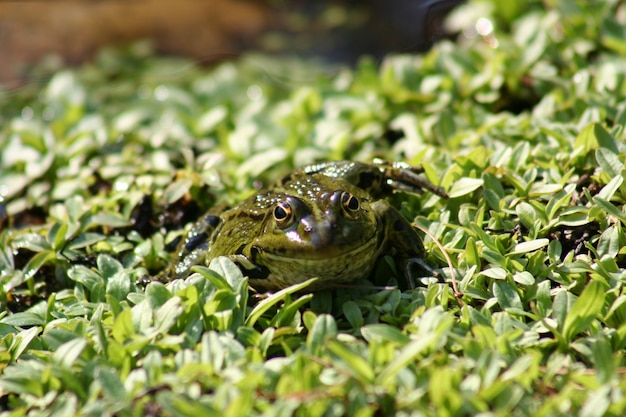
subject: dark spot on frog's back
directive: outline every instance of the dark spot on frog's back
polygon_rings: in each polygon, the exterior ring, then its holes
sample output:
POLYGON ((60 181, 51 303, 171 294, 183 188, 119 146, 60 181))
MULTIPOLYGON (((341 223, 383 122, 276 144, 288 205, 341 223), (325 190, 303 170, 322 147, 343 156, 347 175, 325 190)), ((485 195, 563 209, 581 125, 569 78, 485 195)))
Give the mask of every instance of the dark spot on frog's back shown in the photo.
POLYGON ((247 211, 239 211, 241 212, 237 213, 236 218, 242 219, 245 218, 249 218, 254 221, 260 221, 264 219, 265 215, 266 214, 262 213, 258 212, 258 213, 247 211))
POLYGON ((280 186, 284 185, 285 184, 293 179, 293 173, 289 173, 280 180, 277 184, 280 186))
POLYGON ((367 189, 371 188, 375 181, 376 177, 373 172, 363 172, 359 174, 359 182, 358 187, 368 190, 367 189))
POLYGON ((209 214, 205 216, 204 220, 207 225, 214 228, 218 225, 220 221, 220 217, 218 216, 209 214))
POLYGON ((190 252, 194 250, 200 246, 208 241, 208 235, 205 233, 199 233, 199 234, 189 237, 185 243, 185 250, 189 251, 190 252))
POLYGON ((404 230, 405 226, 404 228, 405 224, 402 221, 398 220, 394 222, 393 227, 395 231, 399 231, 404 230))

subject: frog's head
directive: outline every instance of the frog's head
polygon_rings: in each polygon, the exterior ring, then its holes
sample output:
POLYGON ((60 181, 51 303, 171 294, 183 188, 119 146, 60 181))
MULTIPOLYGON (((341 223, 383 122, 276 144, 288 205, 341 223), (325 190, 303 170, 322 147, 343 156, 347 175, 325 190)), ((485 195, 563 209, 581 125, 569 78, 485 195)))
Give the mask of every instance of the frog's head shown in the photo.
POLYGON ((353 280, 368 273, 376 258, 383 227, 376 212, 372 207, 371 196, 361 189, 341 180, 324 177, 296 184, 272 194, 273 205, 267 209, 258 235, 240 253, 269 275, 254 281, 256 286, 281 288, 308 277, 319 277, 322 281, 335 282, 353 280))
POLYGON ((376 217, 370 206, 367 198, 354 190, 338 189, 318 194, 314 199, 303 196, 287 194, 275 204, 266 217, 263 232, 254 243, 261 251, 278 256, 311 259, 327 259, 359 248, 374 237, 378 226, 376 217))

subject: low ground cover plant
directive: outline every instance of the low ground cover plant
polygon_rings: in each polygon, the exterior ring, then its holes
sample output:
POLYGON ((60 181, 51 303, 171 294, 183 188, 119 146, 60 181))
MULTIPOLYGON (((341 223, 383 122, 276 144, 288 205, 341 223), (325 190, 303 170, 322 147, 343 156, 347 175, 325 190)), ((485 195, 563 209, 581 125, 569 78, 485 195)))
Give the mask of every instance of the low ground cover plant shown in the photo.
MULTIPOLYGON (((625 242, 626 7, 621 1, 469 2, 448 20, 459 39, 441 42, 424 55, 392 55, 379 63, 365 58, 353 69, 330 67, 309 61, 251 55, 207 69, 180 58, 155 56, 147 43, 102 50, 95 61, 76 68, 64 67, 19 89, 0 92, 0 408, 5 416, 40 415, 312 415, 421 415, 622 416, 626 407, 624 349, 626 345, 625 242), (250 291, 245 277, 233 263, 221 257, 186 279, 154 280, 172 260, 173 242, 209 207, 236 202, 294 168, 311 162, 349 159, 368 161, 375 157, 422 166, 428 179, 449 191, 447 201, 430 195, 396 197, 394 202, 408 219, 425 229, 426 261, 439 269, 446 282, 426 282, 411 291, 394 288, 397 274, 392 260, 380 262, 375 279, 389 286, 383 290, 366 286, 306 293, 306 283, 261 297, 250 291)), ((43 63, 31 75, 44 76, 48 68, 43 63)))

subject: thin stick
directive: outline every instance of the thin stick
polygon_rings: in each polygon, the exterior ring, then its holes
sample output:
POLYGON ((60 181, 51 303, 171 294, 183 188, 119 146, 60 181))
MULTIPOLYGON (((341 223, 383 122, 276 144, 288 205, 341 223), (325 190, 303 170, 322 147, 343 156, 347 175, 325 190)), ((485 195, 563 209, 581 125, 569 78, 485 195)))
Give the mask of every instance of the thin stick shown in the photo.
POLYGON ((462 298, 463 294, 458 290, 456 279, 456 273, 452 263, 451 259, 441 243, 435 236, 426 229, 419 225, 415 224, 413 226, 423 232, 433 240, 442 253, 448 264, 450 271, 452 288, 453 288, 454 295, 458 303, 462 306, 464 305, 462 298))

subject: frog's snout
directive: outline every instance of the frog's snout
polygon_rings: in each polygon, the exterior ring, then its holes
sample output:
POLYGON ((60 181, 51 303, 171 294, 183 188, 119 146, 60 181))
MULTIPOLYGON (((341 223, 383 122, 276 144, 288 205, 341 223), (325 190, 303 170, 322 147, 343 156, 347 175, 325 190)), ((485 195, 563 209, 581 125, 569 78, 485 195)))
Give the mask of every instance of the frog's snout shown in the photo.
POLYGON ((327 213, 324 217, 318 221, 314 219, 303 219, 303 228, 311 245, 316 248, 343 247, 350 245, 357 241, 361 233, 358 228, 352 227, 345 223, 345 219, 341 218, 334 213, 327 213))

